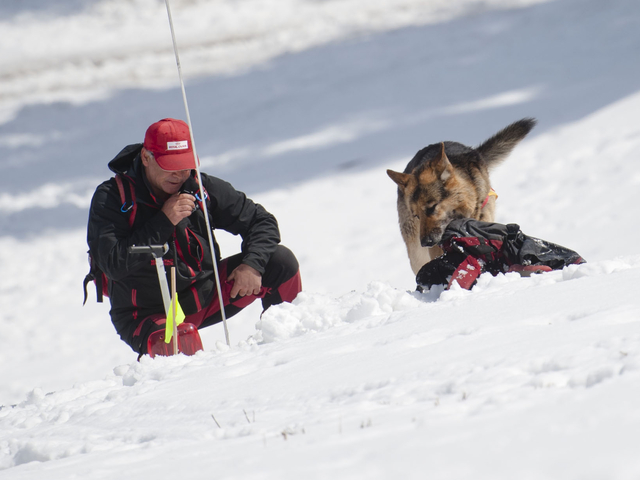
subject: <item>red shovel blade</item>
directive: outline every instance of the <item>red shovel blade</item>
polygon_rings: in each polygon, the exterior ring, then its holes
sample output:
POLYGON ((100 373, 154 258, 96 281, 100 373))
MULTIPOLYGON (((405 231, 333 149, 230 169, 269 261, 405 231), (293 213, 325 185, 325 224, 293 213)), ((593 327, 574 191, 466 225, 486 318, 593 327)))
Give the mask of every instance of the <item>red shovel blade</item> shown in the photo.
POLYGON ((552 271, 552 268, 544 265, 529 265, 525 266, 516 264, 511 266, 508 270, 508 272, 515 272, 519 273, 523 277, 528 277, 534 274, 538 274, 552 271))
MULTIPOLYGON (((178 348, 179 352, 189 356, 194 354, 198 351, 203 350, 203 345, 197 329, 192 323, 182 323, 177 327, 178 333, 178 348)), ((156 355, 165 356, 175 355, 174 351, 173 342, 165 343, 165 330, 159 330, 154 332, 148 337, 147 346, 147 351, 150 357, 155 357, 156 355)))

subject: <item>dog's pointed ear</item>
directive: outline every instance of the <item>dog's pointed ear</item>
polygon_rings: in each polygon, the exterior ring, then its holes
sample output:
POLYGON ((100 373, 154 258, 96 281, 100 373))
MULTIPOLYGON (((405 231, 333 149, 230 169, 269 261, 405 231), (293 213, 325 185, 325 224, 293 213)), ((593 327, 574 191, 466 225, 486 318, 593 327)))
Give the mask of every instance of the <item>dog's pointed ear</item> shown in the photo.
POLYGON ((405 189, 408 184, 409 180, 411 176, 408 174, 401 173, 388 169, 387 172, 388 176, 403 190, 405 189))
POLYGON ((452 172, 452 166, 445 152, 445 146, 443 141, 441 144, 441 151, 438 156, 433 162, 435 172, 440 180, 444 181, 448 180, 451 176, 452 172))

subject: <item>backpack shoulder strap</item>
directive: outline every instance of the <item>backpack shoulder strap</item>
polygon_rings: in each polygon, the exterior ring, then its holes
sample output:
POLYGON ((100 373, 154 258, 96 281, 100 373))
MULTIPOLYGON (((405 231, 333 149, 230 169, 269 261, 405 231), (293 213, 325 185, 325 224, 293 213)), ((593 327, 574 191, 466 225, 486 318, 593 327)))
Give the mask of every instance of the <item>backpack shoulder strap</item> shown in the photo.
POLYGON ((125 213, 129 212, 129 219, 128 217, 129 226, 132 227, 134 223, 137 210, 137 205, 135 197, 135 186, 129 177, 118 173, 115 177, 116 182, 122 203, 121 212, 125 213))

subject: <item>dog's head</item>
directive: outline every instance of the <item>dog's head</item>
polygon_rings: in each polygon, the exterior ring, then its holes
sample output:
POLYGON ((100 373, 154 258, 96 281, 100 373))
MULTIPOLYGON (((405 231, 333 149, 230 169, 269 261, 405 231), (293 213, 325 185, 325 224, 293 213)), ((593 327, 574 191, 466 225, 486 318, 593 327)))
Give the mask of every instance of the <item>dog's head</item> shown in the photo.
POLYGON ((436 157, 418 166, 410 173, 403 173, 387 170, 389 177, 397 184, 405 203, 408 214, 412 216, 411 220, 416 227, 422 247, 429 247, 437 245, 441 240, 446 227, 452 220, 467 217, 473 213, 475 205, 475 195, 469 193, 464 181, 458 174, 445 153, 444 142, 436 157))

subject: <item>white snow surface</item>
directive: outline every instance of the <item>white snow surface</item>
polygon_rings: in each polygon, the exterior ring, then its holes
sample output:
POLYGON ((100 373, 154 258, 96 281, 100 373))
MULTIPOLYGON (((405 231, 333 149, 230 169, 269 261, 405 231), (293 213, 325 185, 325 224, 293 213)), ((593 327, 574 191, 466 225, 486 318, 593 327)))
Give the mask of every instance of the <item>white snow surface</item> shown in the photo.
MULTIPOLYGON (((226 346, 220 324, 201 331, 205 350, 192 357, 142 358, 140 363, 111 327, 107 304, 96 304, 94 290, 83 308, 81 282, 87 272, 85 230, 88 205, 95 186, 110 175, 105 165, 124 145, 140 141, 148 124, 166 116, 185 118, 163 0, 25 0, 0 4, 0 307, 0 479, 119 479, 123 478, 256 479, 636 479, 640 478, 640 271, 638 194, 640 183, 640 3, 634 0, 455 0, 267 0, 171 1, 202 169, 226 179, 277 215, 284 242, 300 260, 304 290, 294 302, 271 308, 261 316, 257 304, 229 320, 232 346, 226 346), (491 176, 499 196, 497 222, 519 224, 525 233, 576 249, 589 263, 531 277, 483 275, 472 292, 456 288, 418 293, 397 226, 396 189, 384 170, 401 170, 419 148, 447 139, 475 146, 512 121, 530 115, 540 123, 491 176)), ((238 251, 239 239, 219 234, 224 255, 238 251)))

